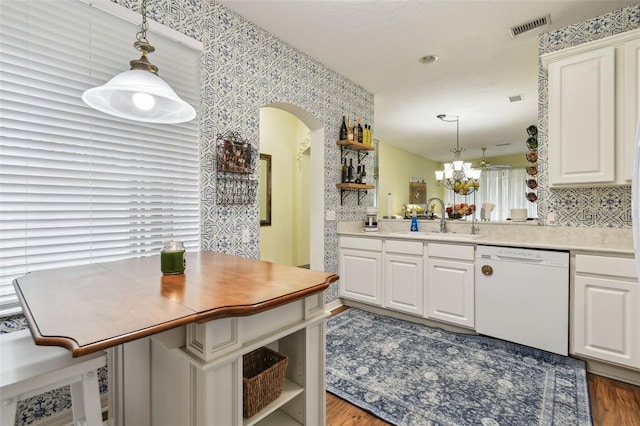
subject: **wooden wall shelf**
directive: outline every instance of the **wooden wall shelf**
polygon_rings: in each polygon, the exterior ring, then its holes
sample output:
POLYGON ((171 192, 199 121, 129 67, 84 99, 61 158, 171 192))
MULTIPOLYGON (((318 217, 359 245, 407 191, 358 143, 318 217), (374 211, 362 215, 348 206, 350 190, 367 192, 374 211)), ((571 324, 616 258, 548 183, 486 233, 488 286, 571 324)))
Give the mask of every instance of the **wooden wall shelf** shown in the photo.
POLYGON ((341 205, 344 205, 344 200, 347 195, 352 192, 357 192, 358 205, 360 205, 363 196, 367 195, 367 190, 371 189, 375 189, 375 186, 371 185, 351 183, 339 183, 335 186, 340 189, 341 195, 341 205))
POLYGON ((369 189, 375 189, 375 186, 371 185, 354 183, 339 183, 335 185, 337 188, 344 189, 364 190, 369 189))
POLYGON ((375 147, 373 145, 369 145, 357 142, 355 142, 347 140, 339 140, 341 141, 337 141, 337 145, 350 149, 355 150, 364 150, 375 151, 375 147))

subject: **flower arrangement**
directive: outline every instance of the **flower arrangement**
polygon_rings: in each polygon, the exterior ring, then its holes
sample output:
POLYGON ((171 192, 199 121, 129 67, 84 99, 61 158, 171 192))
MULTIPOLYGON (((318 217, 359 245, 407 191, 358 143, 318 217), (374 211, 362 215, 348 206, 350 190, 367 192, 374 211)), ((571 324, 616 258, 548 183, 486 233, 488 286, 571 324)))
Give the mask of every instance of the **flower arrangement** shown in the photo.
POLYGON ((473 204, 469 205, 465 203, 457 204, 453 206, 448 206, 445 211, 450 219, 461 219, 462 217, 471 215, 476 210, 476 206, 473 204))

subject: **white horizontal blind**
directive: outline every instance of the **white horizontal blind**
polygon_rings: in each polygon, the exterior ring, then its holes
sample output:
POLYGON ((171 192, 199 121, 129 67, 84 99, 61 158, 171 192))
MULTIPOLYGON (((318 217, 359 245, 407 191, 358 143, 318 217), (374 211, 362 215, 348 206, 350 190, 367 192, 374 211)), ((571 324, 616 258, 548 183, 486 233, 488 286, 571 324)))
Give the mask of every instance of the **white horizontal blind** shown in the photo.
MULTIPOLYGON (((168 125, 149 124, 124 120, 92 110, 80 99, 84 90, 102 84, 115 75, 129 68, 128 61, 141 56, 132 46, 140 27, 78 1, 45 1, 1 0, 0 18, 0 314, 19 310, 11 281, 16 277, 31 271, 156 254, 167 239, 183 240, 187 249, 199 249, 199 167, 198 118, 188 123, 168 125)), ((200 52, 150 32, 147 38, 157 49, 148 58, 159 67, 159 75, 172 86, 179 96, 198 110, 200 81, 200 52)))

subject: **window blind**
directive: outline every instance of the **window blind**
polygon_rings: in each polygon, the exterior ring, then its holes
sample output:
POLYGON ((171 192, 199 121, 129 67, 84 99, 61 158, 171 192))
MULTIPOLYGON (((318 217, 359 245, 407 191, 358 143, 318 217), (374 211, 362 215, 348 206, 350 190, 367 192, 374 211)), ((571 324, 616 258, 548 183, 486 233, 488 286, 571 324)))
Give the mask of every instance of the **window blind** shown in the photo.
MULTIPOLYGON (((141 56, 132 46, 140 26, 79 1, 50 2, 9 0, 2 2, 0 20, 0 314, 16 312, 19 308, 12 284, 14 278, 32 271, 157 254, 165 240, 183 240, 187 249, 199 249, 199 164, 198 119, 183 124, 161 125, 127 121, 90 109, 80 98, 85 89, 103 84, 116 74, 128 69, 128 62, 141 56)), ((159 74, 181 97, 198 111, 200 80, 200 52, 150 31, 147 38, 157 49, 148 58, 159 67, 159 74)))

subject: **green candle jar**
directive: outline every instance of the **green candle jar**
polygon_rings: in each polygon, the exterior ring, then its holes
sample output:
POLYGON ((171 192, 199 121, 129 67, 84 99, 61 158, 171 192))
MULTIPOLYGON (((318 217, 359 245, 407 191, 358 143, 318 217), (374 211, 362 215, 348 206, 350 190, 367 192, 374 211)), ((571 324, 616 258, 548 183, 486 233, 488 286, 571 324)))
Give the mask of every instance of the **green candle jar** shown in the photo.
POLYGON ((168 275, 184 274, 186 263, 185 249, 182 242, 170 241, 166 243, 161 251, 161 270, 163 274, 168 275))

